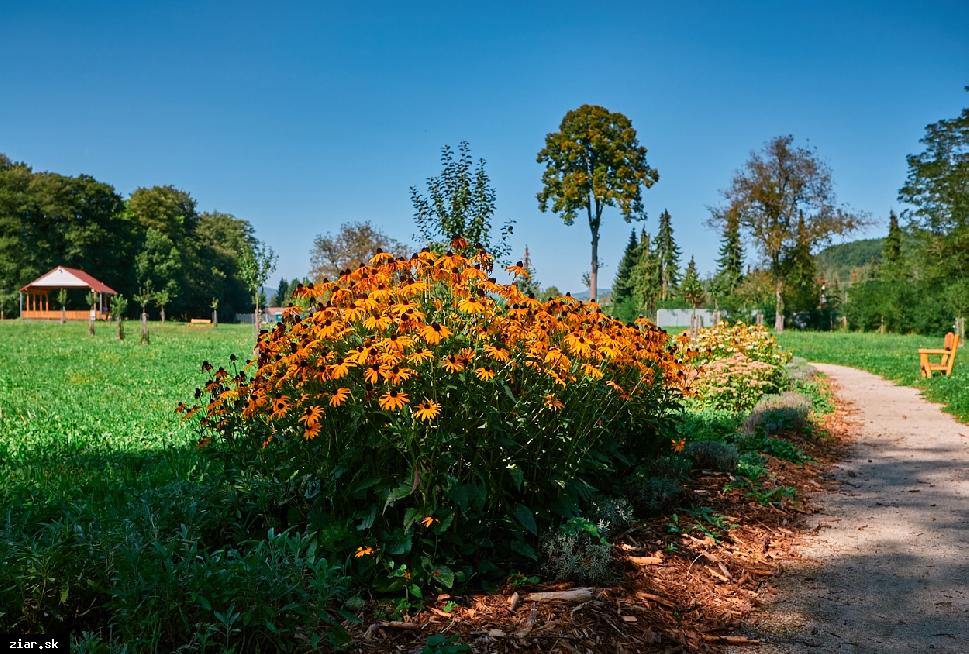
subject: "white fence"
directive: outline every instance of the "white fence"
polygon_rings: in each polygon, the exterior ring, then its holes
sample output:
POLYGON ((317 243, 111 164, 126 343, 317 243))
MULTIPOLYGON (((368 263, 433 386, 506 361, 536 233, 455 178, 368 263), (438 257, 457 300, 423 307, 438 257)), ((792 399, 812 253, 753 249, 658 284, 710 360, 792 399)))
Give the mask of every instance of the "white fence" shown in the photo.
MULTIPOLYGON (((658 309, 656 322, 657 326, 662 328, 671 327, 690 327, 693 314, 693 309, 658 309)), ((698 322, 698 326, 703 327, 712 326, 715 322, 716 316, 714 310, 704 309, 697 309, 696 314, 698 322)))

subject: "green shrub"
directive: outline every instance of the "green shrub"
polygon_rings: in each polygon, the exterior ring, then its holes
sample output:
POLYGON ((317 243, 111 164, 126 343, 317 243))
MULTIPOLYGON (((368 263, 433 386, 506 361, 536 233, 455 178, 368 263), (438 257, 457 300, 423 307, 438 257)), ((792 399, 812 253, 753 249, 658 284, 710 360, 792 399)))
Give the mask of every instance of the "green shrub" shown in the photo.
POLYGON ((593 493, 615 486, 636 461, 649 460, 668 448, 665 433, 677 400, 680 365, 670 350, 666 333, 647 323, 628 325, 604 316, 598 306, 562 297, 539 303, 513 287, 488 280, 489 255, 422 252, 407 261, 384 255, 334 281, 297 289, 294 296, 301 306, 289 310, 281 323, 260 338, 258 359, 252 369, 218 368, 204 388, 208 404, 179 408, 188 416, 197 416, 206 443, 252 480, 271 479, 289 484, 263 508, 280 528, 313 529, 325 550, 339 560, 350 559, 353 577, 377 591, 421 598, 426 590, 442 591, 469 578, 501 578, 510 570, 536 565, 541 532, 562 520, 588 511, 593 493))
POLYGON ((224 651, 231 648, 241 651, 287 649, 299 650, 339 644, 347 636, 340 625, 339 602, 347 594, 348 580, 341 565, 332 564, 319 555, 313 534, 269 532, 264 539, 242 543, 239 547, 207 551, 186 526, 175 536, 156 542, 133 537, 117 555, 117 569, 108 606, 113 615, 115 637, 136 651, 172 651, 185 645, 196 651, 224 651))
POLYGON ((612 567, 612 546, 595 525, 582 518, 571 518, 541 544, 541 550, 544 556, 544 569, 549 578, 556 580, 566 580, 597 585, 605 585, 615 580, 615 573, 612 567))
POLYGON ((736 467, 739 455, 736 446, 718 441, 695 441, 686 444, 683 454, 693 461, 693 466, 697 468, 727 472, 732 472, 736 467))
POLYGON ((593 500, 590 511, 592 521, 602 533, 610 535, 620 532, 631 525, 633 518, 633 507, 626 498, 598 497, 593 500))
POLYGON ((810 429, 810 415, 813 405, 811 399, 797 392, 785 392, 778 395, 767 395, 759 400, 743 424, 743 431, 750 434, 762 434, 770 436, 788 432, 803 434, 810 429))

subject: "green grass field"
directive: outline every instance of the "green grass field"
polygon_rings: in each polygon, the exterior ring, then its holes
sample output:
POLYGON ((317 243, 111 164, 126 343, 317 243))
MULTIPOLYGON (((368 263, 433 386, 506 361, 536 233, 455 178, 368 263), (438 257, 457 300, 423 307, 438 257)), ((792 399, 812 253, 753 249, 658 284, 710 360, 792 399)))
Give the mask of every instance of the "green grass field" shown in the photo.
POLYGON ((0 466, 4 483, 0 485, 0 506, 18 506, 22 512, 37 512, 36 518, 44 519, 52 506, 96 495, 109 507, 116 495, 154 484, 161 478, 176 478, 185 474, 186 466, 195 465, 197 457, 183 457, 185 450, 191 451, 193 436, 173 411, 178 402, 191 399, 194 388, 204 379, 198 364, 205 358, 224 362, 231 353, 244 354, 251 337, 251 327, 225 324, 214 329, 173 324, 151 324, 152 344, 145 346, 138 343, 137 323, 129 323, 126 341, 118 341, 113 326, 99 324, 95 338, 86 333, 86 323, 27 323, 0 321, 0 466))
POLYGON ((942 377, 937 374, 929 381, 919 376, 918 348, 942 348, 942 338, 913 335, 839 332, 804 332, 791 330, 778 334, 778 340, 784 348, 811 361, 839 364, 866 370, 901 384, 921 388, 928 399, 944 404, 946 410, 964 422, 969 422, 969 352, 963 347, 957 357, 952 377, 942 377))

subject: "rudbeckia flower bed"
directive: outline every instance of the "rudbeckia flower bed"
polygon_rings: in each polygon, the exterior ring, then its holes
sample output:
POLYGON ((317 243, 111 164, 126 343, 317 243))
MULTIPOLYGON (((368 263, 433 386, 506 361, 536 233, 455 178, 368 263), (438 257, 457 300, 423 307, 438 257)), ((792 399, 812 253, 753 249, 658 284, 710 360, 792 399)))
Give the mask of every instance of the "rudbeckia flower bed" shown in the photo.
POLYGON ((378 252, 367 265, 295 291, 296 303, 275 328, 260 335, 255 360, 238 369, 216 371, 204 389, 208 401, 183 410, 200 421, 201 442, 228 455, 243 469, 309 489, 277 509, 284 526, 315 530, 324 551, 346 557, 352 570, 380 590, 420 594, 429 587, 447 588, 476 574, 487 580, 533 564, 542 531, 580 513, 595 492, 607 489, 638 463, 670 450, 664 428, 678 400, 682 366, 665 333, 646 321, 627 325, 604 314, 597 305, 562 296, 543 303, 491 278, 492 256, 457 239, 448 253, 421 252, 405 259, 378 252))

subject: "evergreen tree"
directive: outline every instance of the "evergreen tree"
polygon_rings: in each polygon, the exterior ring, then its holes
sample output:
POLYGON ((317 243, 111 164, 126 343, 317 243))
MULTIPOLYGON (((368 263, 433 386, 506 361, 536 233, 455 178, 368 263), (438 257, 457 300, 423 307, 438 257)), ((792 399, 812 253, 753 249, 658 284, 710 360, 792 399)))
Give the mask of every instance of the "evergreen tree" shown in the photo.
POLYGON ((894 211, 890 211, 889 218, 889 230, 883 246, 882 259, 882 268, 887 277, 893 278, 897 278, 901 276, 902 253, 902 231, 899 225, 897 216, 894 211))
POLYGON ((714 285, 716 293, 721 297, 727 297, 732 296, 739 285, 743 275, 743 251, 741 239, 739 219, 735 213, 725 216, 721 245, 719 252, 718 267, 714 285))
POLYGON ((281 278, 278 285, 277 290, 270 303, 274 306, 284 306, 289 296, 290 289, 290 285, 287 279, 281 278))
POLYGON ((671 221, 671 215, 665 209, 660 216, 656 238, 655 252, 658 260, 660 279, 660 300, 667 300, 673 297, 679 284, 680 275, 679 264, 680 250, 675 241, 671 221))
POLYGON ((632 297, 633 291, 632 271, 638 260, 640 246, 635 230, 632 230, 626 247, 618 267, 617 272, 612 288, 612 301, 615 305, 621 303, 632 297))
POLYGON ((656 253, 652 250, 648 233, 644 230, 642 231, 638 251, 638 257, 631 274, 633 289, 633 300, 638 314, 644 312, 648 315, 653 316, 661 293, 660 266, 656 253))
POLYGON ((695 260, 692 256, 689 262, 680 287, 681 294, 691 305, 695 311, 705 300, 705 293, 696 266, 695 260))

